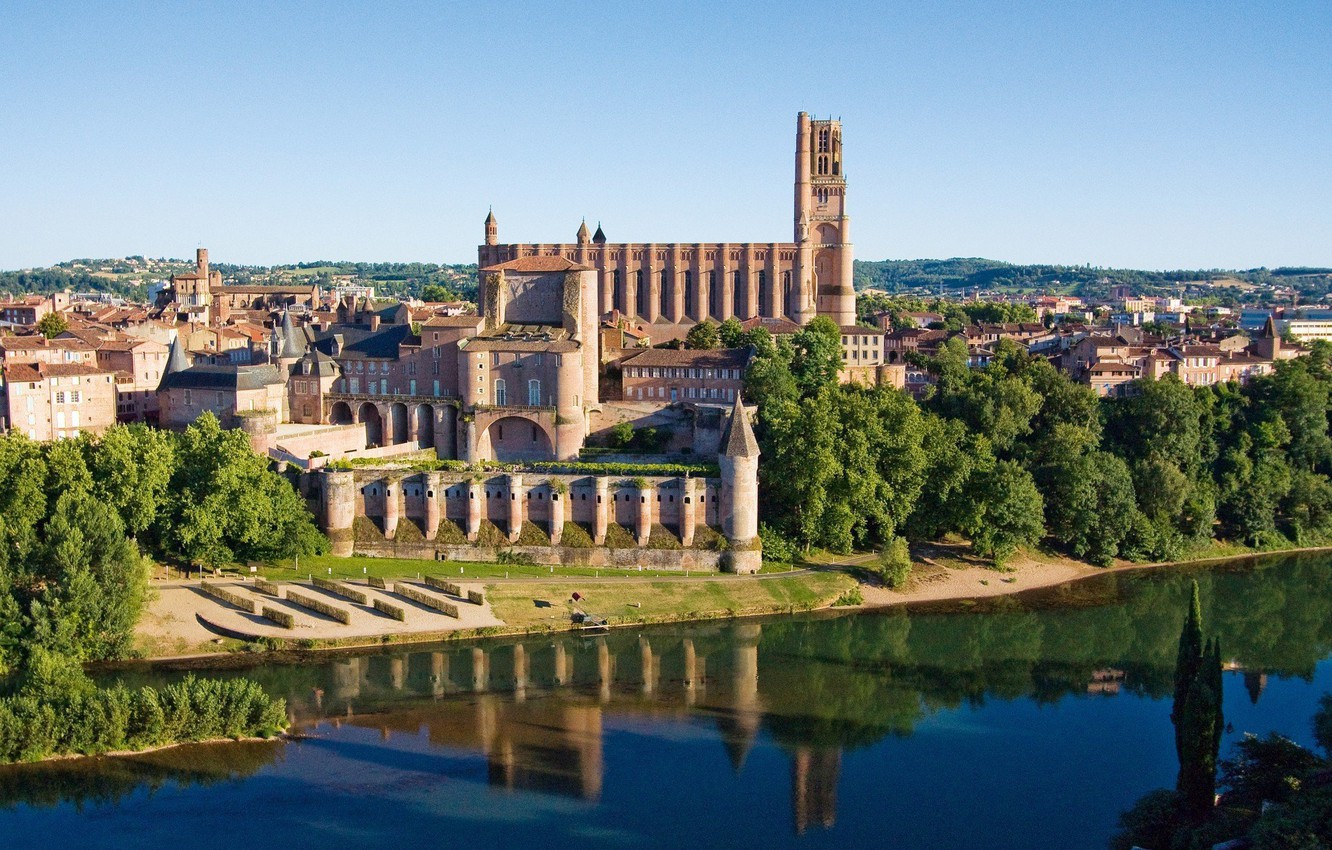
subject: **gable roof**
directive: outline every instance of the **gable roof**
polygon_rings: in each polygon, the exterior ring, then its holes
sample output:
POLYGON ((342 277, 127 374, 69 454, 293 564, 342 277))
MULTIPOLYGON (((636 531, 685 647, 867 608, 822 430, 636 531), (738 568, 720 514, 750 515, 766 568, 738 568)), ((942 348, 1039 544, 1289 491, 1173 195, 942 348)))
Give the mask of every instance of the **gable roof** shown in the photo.
POLYGON ((515 259, 482 268, 478 271, 484 272, 497 271, 534 272, 588 271, 592 269, 573 262, 562 256, 529 256, 515 259))

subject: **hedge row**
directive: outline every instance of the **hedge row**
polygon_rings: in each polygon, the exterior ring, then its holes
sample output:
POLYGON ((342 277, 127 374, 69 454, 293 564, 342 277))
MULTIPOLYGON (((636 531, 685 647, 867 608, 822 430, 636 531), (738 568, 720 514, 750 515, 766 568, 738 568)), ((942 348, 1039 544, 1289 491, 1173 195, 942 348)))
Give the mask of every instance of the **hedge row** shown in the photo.
POLYGON ((420 591, 409 585, 395 582, 393 592, 406 598, 430 608, 437 610, 446 615, 455 618, 459 618, 459 610, 456 604, 438 599, 420 591))
POLYGON ((293 613, 265 606, 260 610, 263 617, 275 623, 283 628, 289 629, 294 628, 295 620, 293 613))
POLYGON ((256 591, 272 596, 281 598, 280 586, 273 582, 268 581, 261 578, 255 578, 255 587, 256 591))
POLYGON ((367 582, 369 586, 382 590, 386 590, 387 586, 384 579, 374 576, 367 576, 367 582))
POLYGON ((235 593, 221 586, 201 581, 201 590, 206 594, 223 601, 235 607, 252 614, 256 612, 256 604, 254 600, 245 596, 235 593))
POLYGON ((372 606, 377 610, 399 621, 405 621, 406 615, 405 609, 400 606, 390 604, 380 599, 375 599, 372 606))
POLYGON ((243 679, 203 679, 191 675, 161 688, 143 687, 133 691, 122 684, 51 697, 23 693, 0 700, 0 763, 38 760, 54 755, 100 753, 121 750, 137 750, 189 741, 273 735, 288 727, 284 700, 268 696, 254 681, 243 679))
POLYGON ((364 593, 347 586, 341 583, 313 576, 312 582, 315 587, 343 597, 360 604, 365 605, 369 603, 368 596, 364 593))
POLYGON ((287 600, 299 606, 331 617, 344 624, 349 624, 351 614, 348 610, 289 590, 286 596, 287 600))
POLYGON ((449 595, 462 598, 463 594, 461 587, 457 583, 434 577, 428 576, 423 579, 427 586, 440 590, 449 595))
POLYGON ((471 603, 479 605, 484 605, 484 592, 476 590, 469 590, 467 593, 467 600, 471 603))

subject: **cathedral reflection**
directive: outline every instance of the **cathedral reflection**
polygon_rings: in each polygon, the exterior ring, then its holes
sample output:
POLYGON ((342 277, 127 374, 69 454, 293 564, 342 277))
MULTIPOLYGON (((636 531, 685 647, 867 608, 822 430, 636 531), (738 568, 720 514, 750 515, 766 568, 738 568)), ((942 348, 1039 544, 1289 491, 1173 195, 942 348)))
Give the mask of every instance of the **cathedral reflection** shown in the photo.
MULTIPOLYGON (((635 636, 620 634, 584 639, 529 640, 387 656, 369 655, 345 658, 331 664, 331 686, 289 700, 294 722, 305 727, 327 719, 377 730, 383 736, 425 734, 433 745, 480 753, 486 758, 488 783, 497 788, 561 795, 589 801, 600 800, 606 780, 603 740, 607 718, 706 719, 713 724, 733 770, 739 776, 761 731, 771 703, 788 701, 780 694, 765 693, 760 672, 761 624, 745 624, 676 633, 658 630, 635 636)), ((781 741, 790 758, 792 816, 795 832, 834 825, 841 748, 781 741)), ((786 691, 790 685, 777 675, 773 686, 786 691)))

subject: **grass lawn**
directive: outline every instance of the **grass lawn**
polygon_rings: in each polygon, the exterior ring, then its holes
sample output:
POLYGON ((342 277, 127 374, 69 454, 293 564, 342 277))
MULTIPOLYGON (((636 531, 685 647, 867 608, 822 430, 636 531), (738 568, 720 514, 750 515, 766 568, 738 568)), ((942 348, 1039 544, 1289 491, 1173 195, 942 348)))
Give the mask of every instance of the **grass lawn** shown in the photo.
POLYGON ((566 628, 572 608, 570 597, 575 590, 586 599, 578 604, 585 611, 607 618, 610 623, 650 622, 732 614, 777 613, 821 607, 831 603, 856 582, 844 573, 813 573, 787 577, 761 578, 720 575, 709 581, 589 581, 585 583, 516 582, 492 583, 485 589, 494 614, 510 626, 566 628))
MULTIPOLYGON (((307 579, 311 574, 328 578, 352 579, 373 576, 386 579, 411 579, 420 574, 467 580, 471 579, 567 576, 576 577, 661 578, 685 576, 684 572, 676 570, 634 569, 615 569, 573 566, 554 566, 425 560, 419 559, 322 555, 301 557, 298 570, 290 560, 259 566, 256 575, 271 580, 307 579)), ((786 572, 792 569, 791 565, 765 564, 760 572, 765 574, 786 572)), ((246 567, 238 565, 232 569, 241 574, 249 574, 246 567)), ((692 576, 712 574, 692 570, 692 576)))

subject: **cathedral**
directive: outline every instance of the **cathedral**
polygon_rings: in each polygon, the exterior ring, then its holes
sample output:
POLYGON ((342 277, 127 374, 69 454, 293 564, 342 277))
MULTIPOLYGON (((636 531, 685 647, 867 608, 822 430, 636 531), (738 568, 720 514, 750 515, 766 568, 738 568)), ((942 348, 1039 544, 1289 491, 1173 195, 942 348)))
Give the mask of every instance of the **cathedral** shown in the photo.
POLYGON ((795 168, 794 241, 777 243, 609 243, 600 224, 592 234, 584 221, 572 244, 499 244, 497 221, 492 211, 485 220, 485 242, 477 248, 480 269, 528 257, 559 257, 595 271, 600 310, 652 325, 654 341, 682 337, 692 324, 705 320, 784 318, 802 325, 819 314, 842 326, 854 325, 856 316, 849 220, 846 208, 846 178, 843 164, 841 123, 837 120, 815 120, 803 111, 797 117, 795 168))

